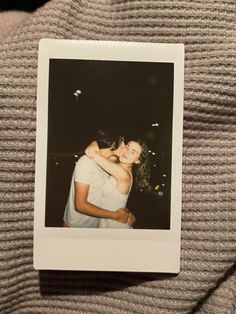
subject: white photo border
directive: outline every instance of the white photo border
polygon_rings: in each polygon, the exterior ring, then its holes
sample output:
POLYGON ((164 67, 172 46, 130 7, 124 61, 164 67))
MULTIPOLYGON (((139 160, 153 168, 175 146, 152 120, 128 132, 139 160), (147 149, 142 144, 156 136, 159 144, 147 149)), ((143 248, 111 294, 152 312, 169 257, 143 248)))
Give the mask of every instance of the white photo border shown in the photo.
POLYGON ((182 176, 182 153, 183 119, 184 69, 184 44, 167 44, 136 42, 102 41, 86 40, 73 40, 41 39, 39 45, 37 105, 36 146, 35 189, 34 218, 34 255, 33 264, 35 269, 76 270, 111 271, 148 272, 178 273, 180 269, 181 210, 182 176), (109 229, 65 228, 45 227, 46 170, 47 166, 47 146, 49 75, 49 59, 69 59, 126 61, 174 63, 174 82, 172 140, 171 187, 170 230, 109 229))

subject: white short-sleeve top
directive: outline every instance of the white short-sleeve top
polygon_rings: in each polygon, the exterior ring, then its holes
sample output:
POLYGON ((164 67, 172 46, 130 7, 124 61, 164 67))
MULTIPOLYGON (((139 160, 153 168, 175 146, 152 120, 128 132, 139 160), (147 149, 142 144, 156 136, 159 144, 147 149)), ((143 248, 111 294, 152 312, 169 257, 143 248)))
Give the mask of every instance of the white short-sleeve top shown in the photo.
MULTIPOLYGON (((111 211, 115 211, 120 208, 125 208, 126 206, 130 191, 126 194, 120 192, 117 187, 117 183, 115 179, 111 176, 105 180, 105 183, 102 189, 102 207, 106 209, 111 211)), ((105 219, 101 218, 99 222, 99 227, 102 228, 116 228, 125 229, 129 229, 132 227, 127 223, 121 223, 117 221, 109 219, 105 219)), ((130 189, 131 191, 131 186, 130 189)))
POLYGON ((109 176, 106 172, 99 167, 94 161, 90 160, 87 156, 83 155, 76 163, 72 177, 69 195, 64 214, 64 221, 67 225, 71 227, 92 228, 99 228, 99 218, 93 217, 86 215, 82 214, 75 210, 75 182, 85 183, 89 185, 89 189, 87 201, 99 207, 102 207, 102 188, 106 180, 109 176))

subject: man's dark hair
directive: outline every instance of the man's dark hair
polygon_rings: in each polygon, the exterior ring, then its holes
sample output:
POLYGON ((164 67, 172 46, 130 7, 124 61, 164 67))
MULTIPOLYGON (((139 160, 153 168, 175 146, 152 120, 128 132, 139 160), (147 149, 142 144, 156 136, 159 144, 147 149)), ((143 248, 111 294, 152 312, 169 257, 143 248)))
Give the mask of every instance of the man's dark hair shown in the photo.
POLYGON ((96 135, 95 139, 97 142, 100 149, 103 149, 112 147, 113 150, 117 149, 119 146, 121 141, 121 137, 114 133, 110 131, 104 130, 98 130, 96 135))

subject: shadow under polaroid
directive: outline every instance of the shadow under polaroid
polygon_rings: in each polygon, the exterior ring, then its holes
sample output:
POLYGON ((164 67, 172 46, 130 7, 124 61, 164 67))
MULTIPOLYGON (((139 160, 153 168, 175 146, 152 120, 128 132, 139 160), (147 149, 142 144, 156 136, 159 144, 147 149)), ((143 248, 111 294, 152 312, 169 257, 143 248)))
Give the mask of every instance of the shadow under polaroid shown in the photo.
POLYGON ((44 270, 39 271, 40 287, 40 291, 41 295, 49 296, 58 295, 98 295, 106 292, 115 291, 121 291, 129 287, 139 285, 146 282, 169 279, 176 277, 179 274, 161 273, 151 273, 109 272, 87 271, 64 271, 44 270))

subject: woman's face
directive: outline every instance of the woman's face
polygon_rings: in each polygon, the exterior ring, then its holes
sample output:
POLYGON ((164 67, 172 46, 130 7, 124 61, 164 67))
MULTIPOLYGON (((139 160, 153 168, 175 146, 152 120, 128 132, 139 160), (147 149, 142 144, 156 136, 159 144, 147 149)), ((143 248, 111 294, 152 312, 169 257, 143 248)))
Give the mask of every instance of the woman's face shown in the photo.
POLYGON ((123 150, 126 146, 124 142, 124 141, 123 139, 120 143, 119 147, 115 150, 114 149, 113 153, 116 157, 120 157, 121 154, 123 150))
POLYGON ((129 141, 122 150, 119 157, 120 162, 125 163, 131 164, 135 163, 137 164, 140 162, 139 159, 142 152, 142 148, 141 148, 140 144, 134 141, 129 141))

